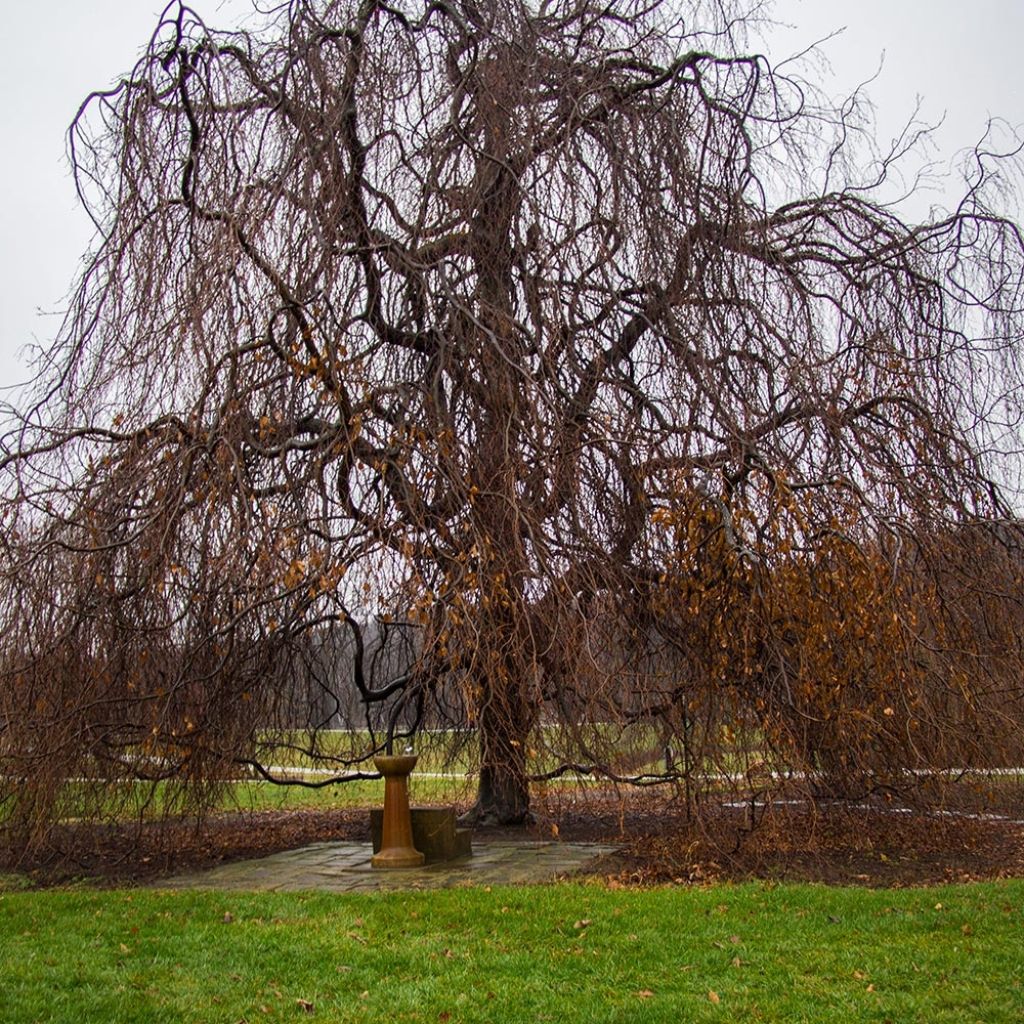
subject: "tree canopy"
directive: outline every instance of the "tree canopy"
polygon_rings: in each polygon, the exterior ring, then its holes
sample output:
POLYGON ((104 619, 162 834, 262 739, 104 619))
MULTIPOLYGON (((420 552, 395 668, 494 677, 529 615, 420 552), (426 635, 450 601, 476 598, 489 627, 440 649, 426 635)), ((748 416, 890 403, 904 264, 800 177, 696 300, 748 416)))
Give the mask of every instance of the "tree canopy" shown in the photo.
POLYGON ((245 31, 216 32, 185 4, 171 4, 132 73, 86 102, 70 130, 75 176, 100 236, 30 405, 3 442, 0 673, 0 797, 38 829, 68 777, 176 779, 190 794, 246 765, 271 778, 290 755, 350 777, 376 751, 431 724, 469 741, 480 782, 474 818, 515 823, 528 814, 528 779, 589 772, 617 781, 685 781, 689 800, 727 780, 796 776, 831 793, 896 787, 963 763, 1000 764, 1020 749, 1020 554, 1010 482, 1019 448, 1022 235, 998 205, 1015 180, 1013 157, 977 149, 957 208, 911 224, 885 199, 908 140, 879 153, 854 105, 830 108, 807 81, 746 50, 745 11, 729 3, 291 0, 245 31))

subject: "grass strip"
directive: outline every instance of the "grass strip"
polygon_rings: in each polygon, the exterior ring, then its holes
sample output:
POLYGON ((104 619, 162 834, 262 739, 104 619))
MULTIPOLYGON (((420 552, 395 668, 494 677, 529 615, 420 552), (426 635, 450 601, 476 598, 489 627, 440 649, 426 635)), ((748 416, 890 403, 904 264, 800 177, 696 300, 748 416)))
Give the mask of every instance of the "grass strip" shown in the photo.
POLYGON ((62 890, 0 893, 0 984, 5 1022, 239 1022, 243 1021, 424 1022, 447 1024, 500 1021, 610 1022, 941 1022, 999 1024, 1024 1018, 1024 881, 893 891, 757 884, 627 891, 593 884, 354 895, 62 890))

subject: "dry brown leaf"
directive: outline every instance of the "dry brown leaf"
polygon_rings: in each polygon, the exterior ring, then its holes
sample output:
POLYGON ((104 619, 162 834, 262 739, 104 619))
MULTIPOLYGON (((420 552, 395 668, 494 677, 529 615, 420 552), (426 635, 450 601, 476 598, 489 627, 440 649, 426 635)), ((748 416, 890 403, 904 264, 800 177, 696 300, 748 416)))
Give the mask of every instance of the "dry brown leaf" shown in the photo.
POLYGON ((721 998, 717 992, 713 990, 709 990, 708 994, 708 998, 711 1003, 717 1005, 721 1002, 721 998))

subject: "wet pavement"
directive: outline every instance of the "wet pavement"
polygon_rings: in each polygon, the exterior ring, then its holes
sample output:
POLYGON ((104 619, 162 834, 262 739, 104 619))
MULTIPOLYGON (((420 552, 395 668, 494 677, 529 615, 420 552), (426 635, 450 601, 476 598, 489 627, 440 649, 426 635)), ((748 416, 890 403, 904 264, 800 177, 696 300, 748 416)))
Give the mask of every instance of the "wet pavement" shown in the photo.
POLYGON ((371 868, 371 849, 369 843, 325 842, 252 860, 236 862, 160 880, 156 887, 176 889, 217 889, 228 890, 365 892, 404 889, 431 889, 475 885, 542 883, 581 873, 593 867, 598 858, 618 849, 609 845, 538 841, 534 842, 486 842, 474 846, 472 857, 414 868, 384 870, 371 868))

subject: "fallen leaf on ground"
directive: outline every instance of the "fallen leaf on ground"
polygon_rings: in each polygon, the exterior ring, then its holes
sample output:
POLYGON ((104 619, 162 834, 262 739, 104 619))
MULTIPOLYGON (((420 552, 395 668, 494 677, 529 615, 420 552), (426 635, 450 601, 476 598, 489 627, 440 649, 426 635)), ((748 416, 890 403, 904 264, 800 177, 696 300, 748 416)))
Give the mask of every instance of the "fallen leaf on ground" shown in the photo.
POLYGON ((719 994, 713 990, 709 990, 708 994, 708 998, 710 1002, 716 1005, 720 1003, 721 1001, 719 994))
POLYGON ((296 998, 296 1004, 305 1014, 312 1014, 315 1009, 315 1004, 302 998, 296 998))
POLYGON ((575 930, 579 930, 584 929, 591 925, 592 921, 589 919, 581 919, 576 921, 573 926, 575 930))
POLYGON ((647 989, 643 989, 636 992, 637 997, 641 999, 647 999, 651 998, 656 994, 651 990, 647 989))

